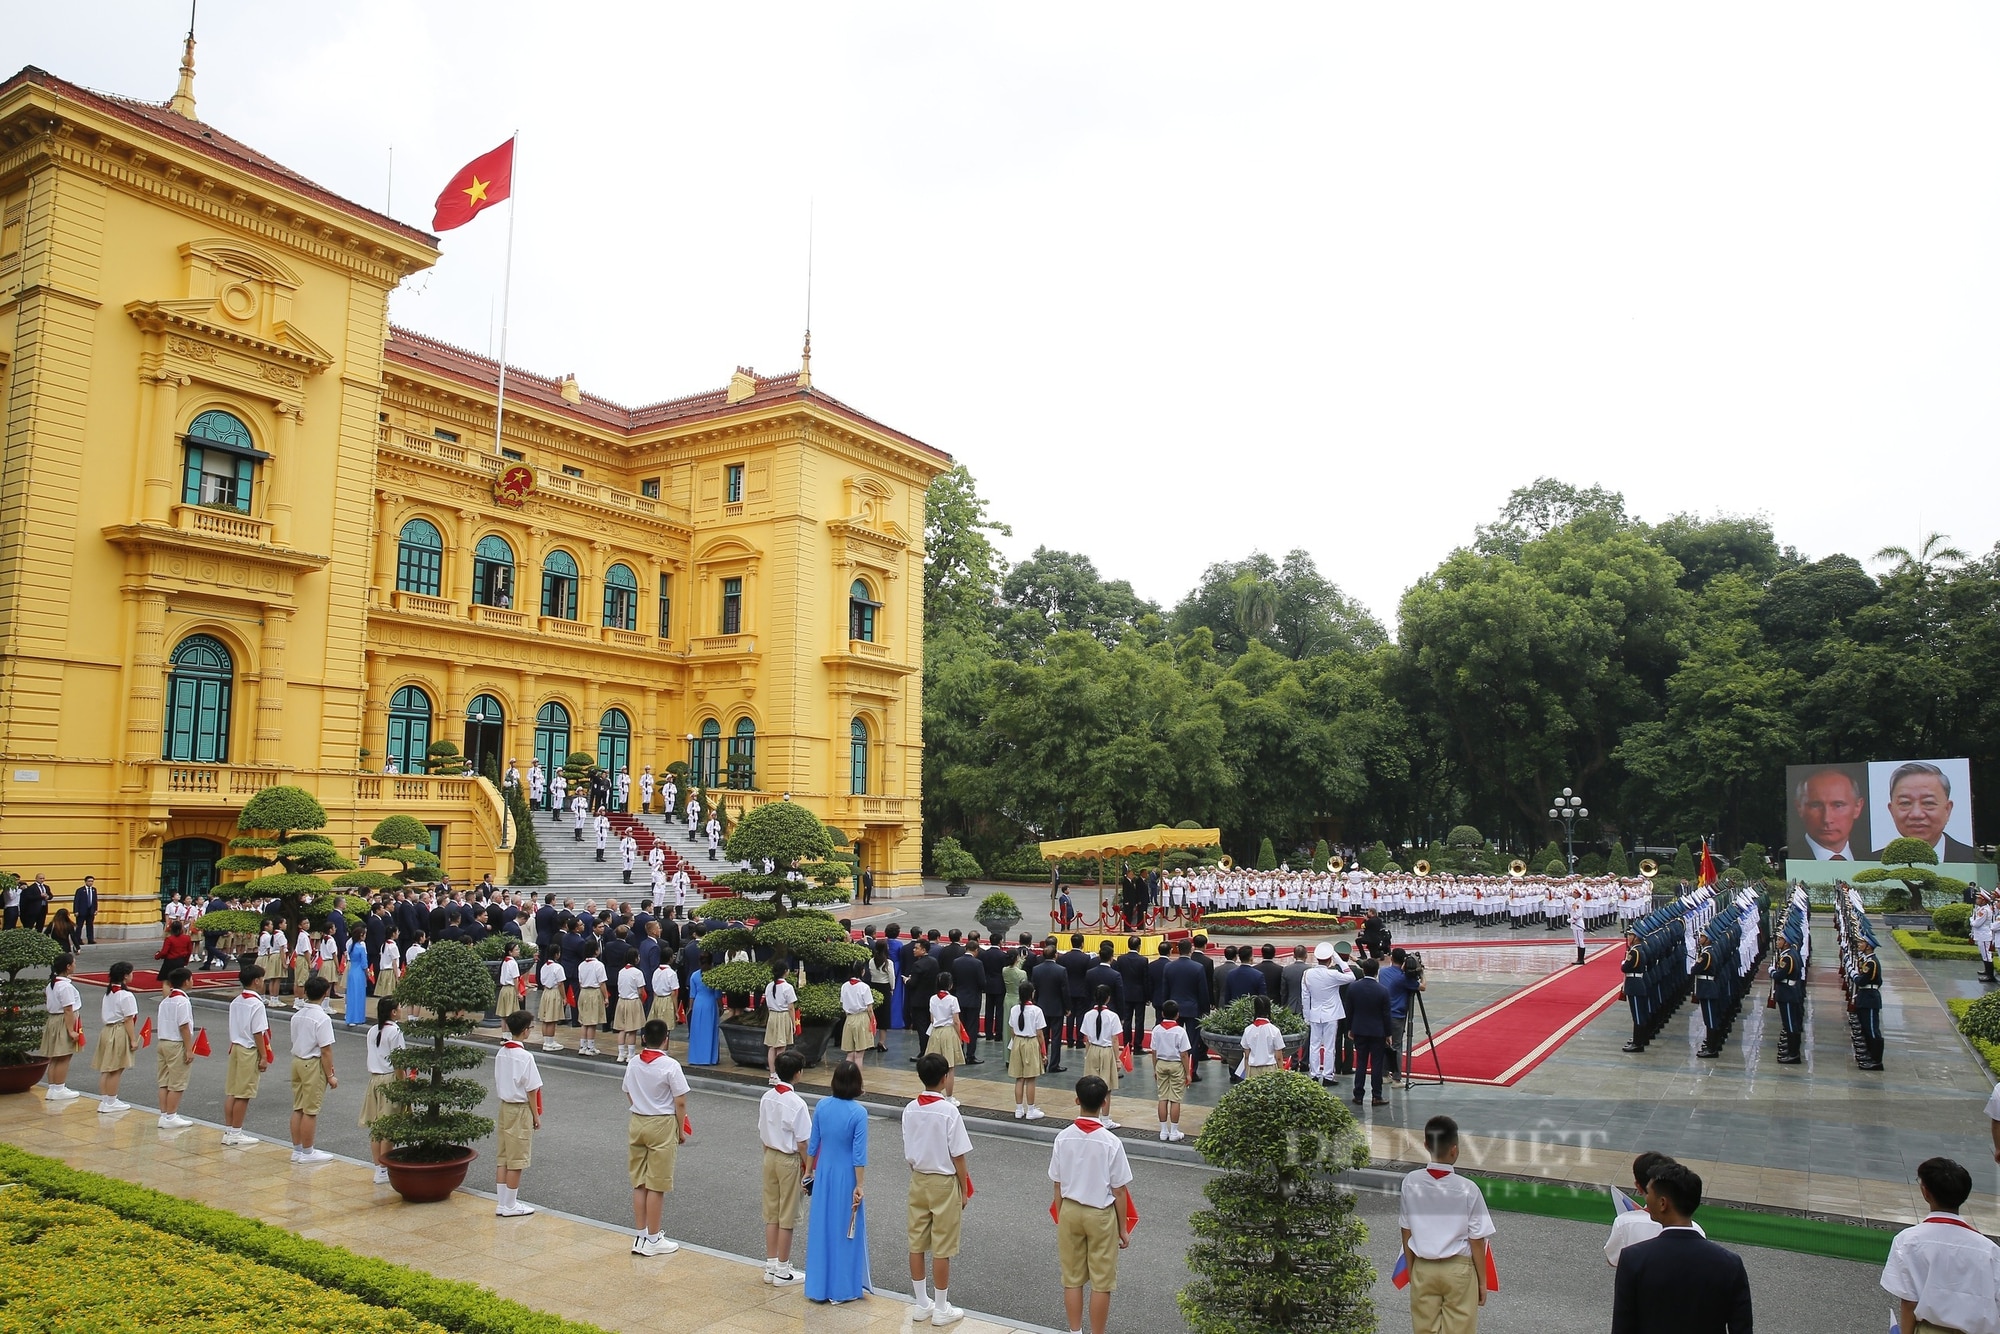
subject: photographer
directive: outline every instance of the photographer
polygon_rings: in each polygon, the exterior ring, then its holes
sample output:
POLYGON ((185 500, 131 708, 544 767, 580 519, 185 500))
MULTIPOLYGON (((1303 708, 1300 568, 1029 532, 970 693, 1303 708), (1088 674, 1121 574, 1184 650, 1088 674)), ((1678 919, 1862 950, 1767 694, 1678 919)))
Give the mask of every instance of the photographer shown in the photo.
POLYGON ((1397 948, 1390 950, 1390 963, 1379 971, 1378 980, 1389 994, 1391 1021, 1388 1043, 1387 1068, 1391 1079, 1402 1077, 1401 1052, 1407 1044, 1402 1041, 1409 1018, 1410 998, 1424 990, 1424 963, 1420 954, 1397 948))
POLYGON ((1390 952, 1391 940, 1389 929, 1375 910, 1371 909, 1366 914, 1363 926, 1357 938, 1357 943, 1369 958, 1381 959, 1390 952))

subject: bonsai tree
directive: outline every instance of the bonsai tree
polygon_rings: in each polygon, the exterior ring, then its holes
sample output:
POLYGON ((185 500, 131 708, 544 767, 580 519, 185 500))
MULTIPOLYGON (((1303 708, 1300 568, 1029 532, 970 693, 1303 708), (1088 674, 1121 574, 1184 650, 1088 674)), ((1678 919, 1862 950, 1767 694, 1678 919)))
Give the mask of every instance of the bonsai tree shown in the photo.
MULTIPOLYGON (((760 867, 768 858, 774 872, 736 872, 719 876, 717 882, 732 890, 736 897, 712 901, 705 909, 713 915, 757 925, 716 929, 703 936, 704 947, 720 954, 759 945, 816 967, 838 971, 867 960, 868 950, 850 941, 847 931, 832 916, 812 905, 845 901, 846 893, 826 882, 839 880, 840 870, 830 858, 834 848, 831 831, 800 803, 774 802, 757 807, 740 817, 725 847, 730 858, 760 867), (818 882, 793 876, 817 875, 818 882)), ((740 996, 759 993, 771 976, 768 964, 752 962, 719 965, 704 972, 706 983, 725 994, 740 996)))
POLYGON ((243 897, 275 897, 277 912, 287 929, 296 929, 300 923, 323 924, 332 905, 331 885, 319 872, 355 870, 355 863, 338 853, 331 840, 316 832, 327 824, 326 810, 311 794, 296 786, 278 785, 259 792, 248 801, 238 818, 239 836, 229 842, 230 853, 216 862, 218 871, 254 871, 254 878, 231 888, 243 897))
POLYGON ((1220 1173, 1203 1186, 1208 1206, 1189 1219, 1196 1238, 1185 1259, 1196 1280, 1177 1295, 1181 1313, 1197 1334, 1290 1334, 1369 1334, 1377 1328, 1370 1292, 1376 1272, 1362 1249, 1368 1234, 1352 1193, 1335 1184, 1337 1173, 1368 1163, 1368 1142, 1345 1107, 1307 1076, 1282 1071, 1230 1089, 1207 1120, 1194 1146, 1220 1173))
POLYGON ((376 825, 371 834, 373 842, 364 849, 364 857, 398 862, 401 868, 396 874, 356 869, 338 876, 331 882, 336 886, 378 891, 399 889, 412 884, 428 884, 438 879, 439 859, 429 850, 430 832, 421 822, 410 816, 397 815, 385 818, 376 825))
POLYGON ((966 890, 966 882, 982 874, 980 863, 953 838, 948 836, 938 840, 933 849, 933 863, 936 874, 947 881, 947 887, 953 894, 963 894, 966 890))
MULTIPOLYGON (((24 970, 49 968, 63 951, 50 936, 24 927, 0 932, 0 1002, 0 1067, 22 1065, 37 1059, 45 1020, 44 985, 40 980, 24 980, 19 976, 24 970)), ((19 879, 11 873, 3 873, 7 888, 19 879)))
POLYGON ((389 1142, 392 1158, 407 1163, 446 1162, 469 1152, 471 1145, 493 1131, 494 1122, 473 1112, 488 1096, 483 1084, 451 1073, 476 1069, 485 1057, 476 1045, 455 1041, 471 1033, 496 998, 495 979, 473 949, 461 942, 443 941, 429 948, 407 971, 396 990, 400 1001, 420 1007, 432 1018, 405 1020, 402 1025, 408 1045, 391 1055, 399 1078, 386 1085, 383 1093, 395 1109, 369 1124, 371 1137, 389 1142))
POLYGON ((570 751, 562 768, 572 798, 581 788, 587 796, 589 780, 596 769, 596 757, 589 752, 570 751))
POLYGON ((1278 864, 1274 846, 1272 840, 1267 836, 1261 839, 1255 865, 1256 869, 1260 871, 1275 871, 1278 864))
POLYGON ((1924 902, 1923 894, 1926 889, 1934 889, 1949 898, 1962 895, 1966 887, 1965 881, 1938 873, 1933 868, 1937 863, 1937 855, 1933 847, 1919 839, 1898 836, 1879 855, 1883 865, 1858 871, 1852 878, 1855 884, 1898 883, 1907 889, 1909 909, 1922 910, 1924 902))
POLYGON ((459 774, 463 772, 464 761, 456 744, 447 740, 431 742, 426 753, 426 772, 433 774, 459 774))

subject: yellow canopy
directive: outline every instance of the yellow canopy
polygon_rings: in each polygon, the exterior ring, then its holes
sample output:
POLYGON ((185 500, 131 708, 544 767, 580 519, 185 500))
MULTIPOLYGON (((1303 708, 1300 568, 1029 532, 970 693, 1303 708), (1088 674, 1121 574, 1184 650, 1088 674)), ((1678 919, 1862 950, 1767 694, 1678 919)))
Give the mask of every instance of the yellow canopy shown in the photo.
POLYGON ((1044 860, 1107 858, 1177 849, 1188 849, 1220 846, 1220 829, 1184 829, 1154 828, 1146 830, 1112 833, 1041 842, 1039 846, 1044 860))

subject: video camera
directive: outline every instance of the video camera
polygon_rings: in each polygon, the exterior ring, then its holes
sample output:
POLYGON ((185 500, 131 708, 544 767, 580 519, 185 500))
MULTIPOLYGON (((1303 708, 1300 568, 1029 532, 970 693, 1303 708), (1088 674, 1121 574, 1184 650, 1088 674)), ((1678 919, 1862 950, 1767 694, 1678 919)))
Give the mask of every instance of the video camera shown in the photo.
POLYGON ((1405 974, 1413 982, 1420 981, 1424 975, 1425 967, 1425 962, 1420 952, 1411 950, 1406 951, 1402 966, 1405 974))

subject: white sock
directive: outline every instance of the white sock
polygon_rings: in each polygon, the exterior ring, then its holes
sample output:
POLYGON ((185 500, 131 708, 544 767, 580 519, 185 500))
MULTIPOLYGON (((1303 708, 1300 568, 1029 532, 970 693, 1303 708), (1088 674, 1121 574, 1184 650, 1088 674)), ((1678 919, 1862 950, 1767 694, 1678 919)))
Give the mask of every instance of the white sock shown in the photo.
POLYGON ((926 1284, 924 1280, 914 1280, 912 1286, 916 1304, 920 1306, 929 1306, 933 1304, 926 1290, 926 1284))
POLYGON ((498 1188, 499 1201, 502 1206, 510 1208, 517 1202, 517 1192, 510 1187, 501 1184, 498 1188))
POLYGON ((948 1305, 948 1294, 945 1288, 940 1287, 935 1289, 935 1304, 940 1307, 944 1307, 948 1305))

